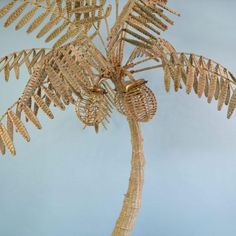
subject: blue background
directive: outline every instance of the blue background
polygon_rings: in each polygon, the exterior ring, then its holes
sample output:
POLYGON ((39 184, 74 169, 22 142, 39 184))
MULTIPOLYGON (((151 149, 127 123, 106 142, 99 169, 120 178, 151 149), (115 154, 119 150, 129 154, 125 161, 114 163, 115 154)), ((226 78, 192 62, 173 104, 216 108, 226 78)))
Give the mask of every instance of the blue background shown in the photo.
MULTIPOLYGON (((108 131, 102 130, 96 136, 93 129, 83 129, 74 112, 73 107, 69 107, 65 113, 54 109, 55 121, 49 121, 44 115, 40 116, 43 127, 42 131, 35 130, 31 124, 27 124, 32 140, 28 145, 17 134, 15 140, 17 155, 14 159, 8 155, 0 159, 0 236, 99 236, 110 235, 119 212, 128 183, 131 153, 129 132, 126 119, 114 111, 108 131)), ((138 236, 236 236, 236 158, 235 151, 236 129, 236 117, 226 120, 226 109, 219 113, 216 109, 216 101, 209 105, 205 98, 199 99, 194 94, 186 95, 183 91, 166 94, 163 85, 162 73, 157 71, 142 75, 151 82, 148 83, 158 97, 158 114, 153 120, 142 125, 146 162, 146 171, 142 206, 133 235, 138 236)), ((236 0, 201 0, 197 1, 171 0, 168 4, 183 14, 180 18, 174 17, 176 25, 162 35, 172 43, 178 51, 194 52, 214 59, 236 73, 236 49, 235 16, 236 0)), ((15 32, 13 26, 6 29, 0 26, 0 50, 1 56, 24 48, 45 47, 44 42, 26 34, 25 29, 15 32)), ((1 113, 19 97, 29 77, 23 72, 18 82, 13 78, 6 84, 1 78, 0 85, 0 109, 1 113)), ((6 2, 1 0, 0 5, 6 2)))

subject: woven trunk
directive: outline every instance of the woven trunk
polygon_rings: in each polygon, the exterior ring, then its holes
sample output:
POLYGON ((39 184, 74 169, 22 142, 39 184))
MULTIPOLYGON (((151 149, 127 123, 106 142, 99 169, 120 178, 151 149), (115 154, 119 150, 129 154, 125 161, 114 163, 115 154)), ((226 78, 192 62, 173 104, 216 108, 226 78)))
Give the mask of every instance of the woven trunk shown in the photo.
POLYGON ((139 123, 129 118, 129 125, 131 134, 132 152, 132 160, 131 165, 132 163, 131 173, 129 181, 129 187, 124 199, 122 209, 113 231, 112 236, 130 236, 135 223, 135 222, 139 208, 140 210, 141 204, 142 191, 144 180, 144 158, 141 131, 139 123))

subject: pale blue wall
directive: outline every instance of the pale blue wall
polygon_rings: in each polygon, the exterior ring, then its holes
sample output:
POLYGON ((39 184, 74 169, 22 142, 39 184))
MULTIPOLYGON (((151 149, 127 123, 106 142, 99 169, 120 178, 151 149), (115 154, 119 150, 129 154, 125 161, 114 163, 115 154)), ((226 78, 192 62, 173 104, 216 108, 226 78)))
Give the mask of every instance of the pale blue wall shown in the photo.
MULTIPOLYGON (((110 235, 127 187, 130 165, 130 143, 129 133, 125 118, 115 112, 108 131, 101 130, 100 135, 95 135, 92 129, 83 130, 72 109, 68 108, 67 112, 62 113, 55 110, 55 120, 50 122, 42 115, 43 131, 38 131, 28 125, 33 140, 28 145, 17 135, 16 139, 17 157, 13 158, 9 156, 0 159, 0 236, 101 236, 110 235)), ((142 207, 133 236, 236 236, 236 158, 235 151, 236 129, 236 115, 228 122, 225 109, 220 113, 216 111, 216 103, 208 105, 205 99, 200 100, 193 94, 187 96, 184 92, 165 94, 163 86, 162 73, 146 73, 145 78, 150 78, 150 85, 158 96, 159 108, 158 115, 149 123, 142 125, 146 158, 146 173, 142 207)), ((175 26, 163 35, 174 44, 179 51, 189 51, 211 57, 229 68, 236 73, 236 45, 235 16, 236 2, 232 0, 202 0, 196 1, 172 0, 169 4, 182 13, 182 17, 177 19, 175 26)), ((0 49, 1 55, 24 48, 45 46, 41 41, 36 41, 33 36, 26 35, 23 30, 16 33, 12 27, 6 29, 0 27, 0 49)), ((0 82, 1 113, 19 96, 28 77, 23 73, 18 83, 13 78, 10 83, 0 82)))

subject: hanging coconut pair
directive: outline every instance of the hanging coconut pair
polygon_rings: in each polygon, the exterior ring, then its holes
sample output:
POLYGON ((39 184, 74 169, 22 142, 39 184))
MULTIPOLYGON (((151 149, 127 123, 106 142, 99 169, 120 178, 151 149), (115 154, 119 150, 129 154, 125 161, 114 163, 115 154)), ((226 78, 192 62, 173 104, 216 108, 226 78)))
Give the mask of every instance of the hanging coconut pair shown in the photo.
POLYGON ((146 82, 143 78, 139 80, 131 81, 126 83, 124 92, 122 94, 121 92, 116 94, 115 98, 115 102, 117 110, 124 115, 132 118, 139 122, 146 122, 152 119, 156 113, 157 109, 157 101, 151 89, 146 86, 146 82))

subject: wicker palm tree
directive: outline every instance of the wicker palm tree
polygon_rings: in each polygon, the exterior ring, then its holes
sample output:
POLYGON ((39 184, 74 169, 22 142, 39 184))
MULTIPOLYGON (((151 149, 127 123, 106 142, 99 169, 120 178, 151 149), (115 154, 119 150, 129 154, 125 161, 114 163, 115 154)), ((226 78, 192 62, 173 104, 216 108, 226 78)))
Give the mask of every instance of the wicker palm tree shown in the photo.
POLYGON ((69 105, 73 105, 80 121, 86 126, 93 126, 98 133, 100 126, 106 127, 114 107, 127 118, 131 132, 132 154, 132 166, 128 190, 125 196, 122 209, 112 234, 114 236, 127 236, 131 234, 138 211, 141 205, 141 199, 144 176, 144 158, 140 123, 148 121, 153 118, 157 110, 157 101, 155 96, 147 85, 147 81, 139 77, 139 73, 159 68, 164 70, 164 83, 166 91, 170 92, 172 82, 175 91, 184 88, 189 95, 192 91, 200 97, 204 95, 209 103, 215 98, 218 102, 218 110, 221 110, 224 105, 228 106, 227 118, 230 118, 236 106, 236 79, 231 72, 221 65, 210 59, 191 53, 180 53, 167 41, 160 37, 160 33, 174 23, 170 18, 170 14, 179 15, 178 13, 167 6, 167 0, 128 0, 120 13, 119 10, 119 0, 114 1, 116 21, 110 30, 108 20, 112 7, 103 0, 11 0, 0 7, 0 18, 4 18, 4 26, 8 27, 14 23, 16 31, 25 26, 28 34, 38 29, 37 38, 46 37, 46 42, 54 41, 54 46, 49 49, 42 48, 38 49, 23 50, 0 58, 0 72, 3 72, 5 80, 8 81, 12 72, 19 78, 20 70, 24 65, 27 69, 30 77, 21 97, 4 113, 0 120, 0 149, 3 155, 7 149, 13 155, 17 154, 13 143, 14 130, 18 132, 26 141, 30 141, 30 137, 25 127, 23 119, 31 122, 40 130, 41 125, 37 117, 40 108, 49 118, 53 119, 53 114, 50 108, 51 104, 63 110, 69 105), (124 58, 127 44, 132 50, 128 58, 124 58), (100 33, 103 26, 106 30, 106 37, 100 33), (98 39, 104 48, 98 49, 98 39), (148 62, 153 62, 152 66, 146 66, 148 62))

